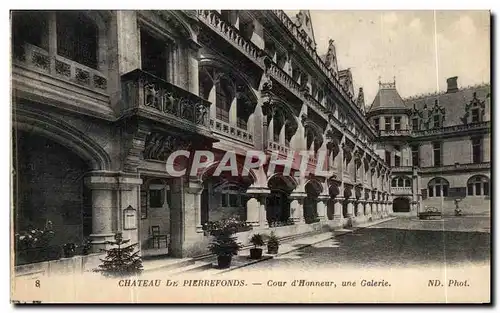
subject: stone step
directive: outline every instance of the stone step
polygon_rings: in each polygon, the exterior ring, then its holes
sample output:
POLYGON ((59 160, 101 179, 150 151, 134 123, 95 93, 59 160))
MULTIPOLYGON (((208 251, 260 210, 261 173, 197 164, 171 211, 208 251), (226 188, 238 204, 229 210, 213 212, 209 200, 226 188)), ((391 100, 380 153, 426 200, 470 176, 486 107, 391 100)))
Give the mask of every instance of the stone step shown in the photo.
POLYGON ((143 260, 143 264, 144 272, 164 271, 169 271, 178 269, 186 267, 195 264, 195 260, 190 258, 178 259, 168 258, 159 259, 151 260, 152 259, 143 260))

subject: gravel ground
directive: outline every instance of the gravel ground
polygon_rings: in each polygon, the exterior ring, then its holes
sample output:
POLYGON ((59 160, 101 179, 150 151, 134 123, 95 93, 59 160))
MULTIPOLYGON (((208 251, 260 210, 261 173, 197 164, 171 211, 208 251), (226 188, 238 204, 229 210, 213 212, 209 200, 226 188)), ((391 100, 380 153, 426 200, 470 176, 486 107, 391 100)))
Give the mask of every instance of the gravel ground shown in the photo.
POLYGON ((490 217, 450 217, 440 221, 420 221, 414 218, 400 218, 355 231, 314 245, 306 248, 237 270, 238 271, 251 271, 256 270, 298 268, 303 269, 352 267, 356 268, 379 267, 437 266, 452 265, 467 266, 473 264, 489 264, 490 258, 490 217))

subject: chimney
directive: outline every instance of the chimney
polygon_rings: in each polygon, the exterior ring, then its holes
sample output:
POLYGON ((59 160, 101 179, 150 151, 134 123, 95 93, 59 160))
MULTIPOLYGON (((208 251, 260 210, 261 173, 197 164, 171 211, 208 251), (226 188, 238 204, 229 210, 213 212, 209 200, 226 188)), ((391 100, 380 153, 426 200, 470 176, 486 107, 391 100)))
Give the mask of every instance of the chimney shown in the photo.
POLYGON ((456 76, 455 76, 447 79, 447 93, 452 93, 458 91, 458 86, 457 81, 458 77, 456 76))

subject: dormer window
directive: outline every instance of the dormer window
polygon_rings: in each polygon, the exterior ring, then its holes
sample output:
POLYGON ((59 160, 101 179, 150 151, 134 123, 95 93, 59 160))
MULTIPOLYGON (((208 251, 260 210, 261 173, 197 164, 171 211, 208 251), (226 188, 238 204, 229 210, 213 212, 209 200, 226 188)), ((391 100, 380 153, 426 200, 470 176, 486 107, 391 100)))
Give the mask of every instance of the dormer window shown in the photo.
POLYGON ((434 128, 438 128, 442 127, 441 122, 441 115, 437 114, 433 116, 433 126, 434 128))
POLYGON ((419 119, 417 118, 413 118, 412 121, 412 130, 416 131, 419 130, 419 119))

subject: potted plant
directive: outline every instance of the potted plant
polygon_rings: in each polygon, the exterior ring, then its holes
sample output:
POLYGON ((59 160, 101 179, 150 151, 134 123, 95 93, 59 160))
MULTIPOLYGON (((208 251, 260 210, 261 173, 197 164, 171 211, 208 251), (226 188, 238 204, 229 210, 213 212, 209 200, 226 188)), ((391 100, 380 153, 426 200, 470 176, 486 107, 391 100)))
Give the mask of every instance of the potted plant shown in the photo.
POLYGON ((234 219, 230 218, 230 219, 214 222, 211 226, 209 231, 211 236, 213 236, 212 241, 208 247, 211 253, 217 255, 218 268, 226 268, 230 267, 232 256, 237 254, 241 249, 241 245, 236 240, 234 236, 238 228, 238 222, 234 219))
POLYGON ((278 252, 279 244, 279 240, 274 231, 272 231, 269 236, 268 243, 267 241, 268 250, 268 254, 277 254, 278 252))
POLYGON ((264 245, 264 240, 262 235, 260 234, 255 234, 251 237, 250 242, 250 243, 254 245, 254 248, 251 248, 250 251, 250 258, 253 259, 260 259, 262 256, 262 248, 258 248, 261 247, 264 245))
POLYGON ((68 243, 64 245, 63 246, 63 253, 65 258, 70 258, 76 255, 77 245, 74 243, 68 243))

